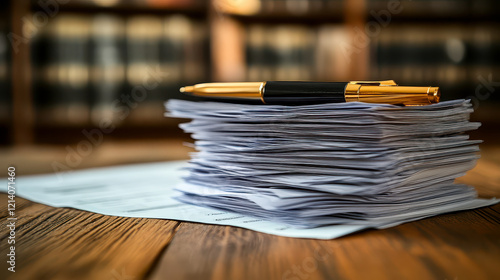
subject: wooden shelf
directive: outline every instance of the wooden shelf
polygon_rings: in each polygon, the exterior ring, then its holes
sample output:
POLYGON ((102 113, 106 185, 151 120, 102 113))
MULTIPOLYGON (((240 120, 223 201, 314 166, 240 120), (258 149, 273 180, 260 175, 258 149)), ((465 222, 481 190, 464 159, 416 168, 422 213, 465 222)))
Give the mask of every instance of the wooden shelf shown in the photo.
MULTIPOLYGON (((154 5, 131 1, 125 1, 123 0, 113 5, 106 5, 106 1, 81 1, 70 1, 65 4, 60 4, 58 7, 61 12, 90 13, 108 13, 131 14, 165 14, 178 13, 196 15, 202 15, 206 14, 207 8, 207 1, 182 1, 174 2, 176 1, 167 2, 163 5, 160 4, 154 5)), ((37 0, 33 0, 30 8, 34 11, 39 11, 42 9, 37 0)))
MULTIPOLYGON (((31 72, 30 49, 30 44, 26 43, 22 43, 18 45, 18 49, 14 51, 12 58, 12 81, 13 107, 12 140, 14 144, 23 145, 29 144, 33 142, 34 138, 33 132, 34 114, 33 98, 31 90, 32 81, 31 72)), ((13 34, 24 34, 23 29, 23 23, 20 19, 24 16, 30 14, 30 3, 27 1, 12 1, 11 6, 12 13, 11 20, 12 30, 13 34)))
MULTIPOLYGON (((413 15, 393 15, 391 18, 391 23, 431 24, 437 24, 435 23, 444 24, 455 24, 459 23, 463 24, 472 23, 496 23, 500 22, 500 17, 496 16, 483 16, 479 15, 475 16, 464 16, 466 17, 458 16, 450 16, 426 15, 420 15, 417 14, 413 15)), ((376 19, 369 15, 367 19, 371 21, 376 20, 376 19)))
MULTIPOLYGON (((491 13, 491 10, 498 10, 500 6, 497 1, 493 1, 482 3, 480 1, 476 1, 476 6, 466 1, 436 0, 431 1, 420 1, 408 2, 401 5, 403 8, 400 12, 391 14, 391 20, 399 21, 420 22, 467 22, 490 21, 498 21, 499 19, 498 15, 491 13)), ((368 11, 382 11, 388 9, 388 1, 369 1, 368 11)))
MULTIPOLYGON (((33 99, 31 69, 32 64, 30 50, 30 44, 23 43, 12 57, 12 66, 13 117, 12 124, 7 124, 6 129, 12 128, 12 143, 16 145, 28 145, 37 142, 40 136, 45 137, 48 131, 57 131, 57 139, 64 130, 73 131, 79 131, 83 127, 89 127, 90 123, 69 124, 64 122, 57 123, 41 119, 36 119, 33 99)), ((111 6, 99 5, 99 1, 71 1, 57 6, 57 13, 80 13, 85 14, 110 13, 128 16, 138 14, 166 15, 179 13, 199 20, 207 21, 208 1, 171 1, 166 5, 146 5, 136 2, 127 0, 111 6)), ((39 11, 46 13, 36 0, 26 1, 12 1, 8 3, 11 7, 11 18, 12 32, 18 35, 23 33, 23 23, 20 19, 25 17, 30 18, 39 11)), ((146 127, 152 131, 160 127, 175 127, 178 123, 164 119, 132 116, 126 123, 120 124, 121 129, 135 129, 139 127, 146 127)))
POLYGON ((288 13, 265 13, 257 15, 249 16, 233 14, 225 14, 234 18, 239 21, 249 24, 259 23, 264 24, 302 24, 313 25, 326 24, 343 23, 344 21, 341 11, 333 14, 328 12, 317 13, 304 15, 291 15, 288 13))
MULTIPOLYGON (((165 1, 165 5, 145 5, 135 1, 121 0, 118 5, 107 6, 99 3, 114 2, 112 1, 69 1, 58 6, 59 13, 78 13, 85 14, 108 13, 127 16, 145 14, 155 15, 182 14, 209 26, 210 57, 207 67, 210 68, 208 81, 239 81, 246 80, 246 54, 245 29, 247 25, 257 24, 266 26, 281 25, 302 25, 314 28, 330 25, 343 28, 349 34, 345 37, 355 40, 356 30, 363 30, 368 21, 375 20, 369 11, 379 11, 388 7, 379 5, 388 1, 378 3, 368 0, 345 0, 337 2, 327 10, 312 9, 310 13, 293 13, 284 9, 264 10, 251 13, 240 12, 225 8, 217 3, 230 0, 182 1, 165 1)), ((40 140, 40 135, 50 131, 61 133, 65 131, 77 131, 83 127, 92 127, 91 123, 70 125, 62 123, 58 124, 36 119, 33 101, 30 50, 30 44, 21 44, 17 53, 12 55, 12 64, 13 120, 5 125, 6 130, 12 135, 12 143, 20 145, 34 143, 40 140)), ((454 24, 460 22, 465 24, 474 22, 498 24, 500 18, 491 12, 488 16, 459 14, 445 15, 419 12, 412 14, 405 12, 391 16, 391 23, 427 24, 442 23, 454 24)), ((369 79, 370 47, 364 47, 348 55, 348 61, 342 69, 343 77, 353 80, 362 80, 369 79)), ((127 122, 120 124, 120 131, 141 129, 153 131, 167 127, 175 127, 177 123, 158 118, 152 118, 146 114, 136 113, 136 116, 131 115, 127 122)), ((12 31, 16 34, 23 34, 22 18, 43 10, 37 0, 21 1, 10 1, 12 31)), ((405 3, 404 9, 408 12, 414 3, 405 3)), ((244 1, 236 1, 242 4, 258 0, 244 1)), ((331 81, 338 77, 332 75, 331 81)), ((162 113, 156 109, 156 114, 162 113)), ((48 137, 43 141, 49 141, 48 137)))
POLYGON ((339 5, 338 9, 332 10, 324 10, 300 14, 296 14, 286 11, 264 11, 257 14, 249 15, 227 12, 222 11, 218 16, 229 16, 234 18, 239 21, 246 23, 282 24, 295 23, 305 25, 311 25, 335 23, 344 23, 344 7, 339 5))

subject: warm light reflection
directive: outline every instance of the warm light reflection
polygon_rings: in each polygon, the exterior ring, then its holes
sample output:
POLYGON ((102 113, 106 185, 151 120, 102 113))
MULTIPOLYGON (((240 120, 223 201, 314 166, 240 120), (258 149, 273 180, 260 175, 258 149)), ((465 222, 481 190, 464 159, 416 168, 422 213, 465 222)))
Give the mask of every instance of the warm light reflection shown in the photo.
POLYGON ((257 0, 214 0, 214 7, 217 12, 229 13, 233 14, 246 15, 253 15, 259 12, 261 8, 261 1, 257 0))
POLYGON ((119 0, 92 0, 93 3, 100 6, 109 7, 113 6, 119 3, 121 1, 119 0))

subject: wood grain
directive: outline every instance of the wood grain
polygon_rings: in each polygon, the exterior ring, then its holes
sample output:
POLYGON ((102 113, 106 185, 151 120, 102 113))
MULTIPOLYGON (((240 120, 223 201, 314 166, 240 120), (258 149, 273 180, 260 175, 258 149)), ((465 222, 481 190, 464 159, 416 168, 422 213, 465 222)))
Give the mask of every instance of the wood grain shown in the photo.
MULTIPOLYGON (((17 226, 16 239, 17 272, 13 274, 7 271, 6 264, 0 271, 0 279, 102 279, 125 280, 150 279, 332 279, 498 279, 500 271, 500 204, 491 207, 443 215, 414 222, 383 230, 369 230, 334 240, 314 240, 279 237, 233 227, 198 224, 164 220, 112 217, 66 208, 55 208, 17 198, 16 205, 17 226)), ((482 196, 500 196, 500 147, 489 147, 484 150, 477 166, 458 181, 475 186, 482 196)), ((104 159, 101 152, 82 166, 105 162, 114 163, 125 159, 112 156, 120 153, 115 145, 104 159)), ((41 153, 26 151, 25 161, 15 160, 17 169, 26 173, 40 170, 27 168, 26 161, 34 159, 27 154, 38 154, 36 162, 40 167, 43 163, 41 153)), ((3 257, 7 254, 7 228, 3 225, 0 229, 0 252, 3 257)), ((3 224, 7 215, 6 194, 0 194, 0 214, 3 224)), ((9 153, 7 159, 17 159, 20 153, 9 153)), ((154 155, 159 159, 173 157, 166 155, 154 155)), ((47 157, 48 164, 54 159, 47 157)), ((159 145, 163 149, 173 149, 159 145)))
POLYGON ((370 230, 334 240, 309 240, 273 236, 238 228, 186 223, 182 223, 175 237, 153 273, 151 279, 331 279, 496 279, 500 273, 500 205, 487 208, 444 215, 415 222, 384 230, 370 230))
MULTIPOLYGON (((273 236, 238 228, 181 223, 179 230, 151 276, 153 280, 164 279, 167 275, 171 279, 366 279, 498 279, 500 272, 500 204, 492 207, 443 215, 405 224, 385 230, 370 230, 334 240, 317 240, 297 239, 273 236)), ((475 168, 457 181, 475 186, 482 197, 500 197, 500 148, 490 147, 482 150, 482 157, 475 168)))
MULTIPOLYGON (((0 272, 0 279, 115 279, 119 280, 143 278, 153 264, 160 253, 169 243, 178 227, 179 223, 175 221, 152 219, 129 218, 106 216, 73 209, 51 207, 17 198, 16 205, 17 226, 16 233, 16 273, 8 272, 6 265, 0 272)), ((0 251, 5 258, 7 251, 7 228, 3 226, 0 232, 0 251)), ((7 214, 6 203, 2 203, 1 216, 4 221, 7 214)), ((0 194, 1 201, 7 201, 6 194, 0 194)))

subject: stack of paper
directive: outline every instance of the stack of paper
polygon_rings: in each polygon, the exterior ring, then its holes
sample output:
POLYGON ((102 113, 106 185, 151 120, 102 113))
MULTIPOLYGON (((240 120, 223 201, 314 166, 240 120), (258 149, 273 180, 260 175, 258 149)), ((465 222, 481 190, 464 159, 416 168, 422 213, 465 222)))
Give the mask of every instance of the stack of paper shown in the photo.
POLYGON ((453 210, 465 209, 476 197, 476 191, 469 186, 454 184, 454 179, 463 175, 474 166, 478 156, 478 141, 470 140, 464 132, 478 128, 480 124, 469 122, 469 115, 473 110, 469 101, 463 100, 450 101, 427 106, 403 107, 390 105, 359 103, 346 103, 294 106, 245 105, 213 102, 196 102, 172 100, 166 104, 169 116, 193 119, 188 123, 180 126, 195 139, 196 153, 192 156, 185 182, 176 188, 182 193, 176 199, 186 203, 215 208, 257 217, 298 227, 307 228, 336 224, 364 225, 381 228, 453 210))

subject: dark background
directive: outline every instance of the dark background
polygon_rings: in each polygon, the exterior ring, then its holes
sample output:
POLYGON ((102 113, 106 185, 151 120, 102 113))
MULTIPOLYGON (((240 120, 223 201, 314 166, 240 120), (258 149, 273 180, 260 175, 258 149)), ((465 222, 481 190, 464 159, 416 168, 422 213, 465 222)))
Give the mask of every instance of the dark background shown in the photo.
MULTIPOLYGON (((210 81, 304 80, 323 81, 376 80, 392 79, 401 85, 439 86, 442 90, 442 99, 471 98, 476 110, 472 119, 483 122, 483 127, 472 135, 494 145, 499 132, 500 48, 500 4, 493 0, 409 0, 393 1, 367 0, 142 0, 60 0, 38 1, 4 1, 0 13, 0 150, 10 158, 18 152, 33 155, 53 149, 65 156, 69 147, 78 148, 79 143, 94 140, 92 150, 100 150, 101 143, 113 147, 126 147, 113 152, 134 155, 150 144, 157 149, 173 139, 188 140, 177 127, 180 121, 163 117, 163 103, 170 98, 185 98, 178 93, 179 86, 210 81), (135 143, 130 148, 123 143, 135 143)), ((170 158, 153 156, 151 160, 170 158)))

